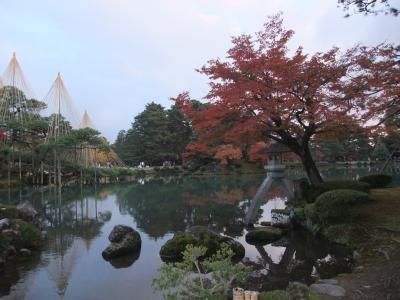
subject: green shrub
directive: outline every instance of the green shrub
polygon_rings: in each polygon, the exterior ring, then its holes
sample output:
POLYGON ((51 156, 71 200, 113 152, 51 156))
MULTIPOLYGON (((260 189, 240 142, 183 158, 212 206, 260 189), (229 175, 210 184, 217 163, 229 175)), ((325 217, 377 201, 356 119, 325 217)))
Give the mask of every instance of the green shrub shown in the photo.
POLYGON ((370 187, 368 183, 350 180, 330 180, 332 181, 328 181, 324 182, 317 186, 317 188, 322 193, 320 194, 333 190, 343 189, 350 190, 354 190, 363 192, 368 193, 370 187))
POLYGON ((299 222, 304 221, 306 219, 305 215, 304 208, 295 208, 294 211, 294 219, 299 222))
POLYGON ((321 228, 320 224, 320 220, 315 210, 315 204, 313 203, 309 204, 307 204, 304 208, 304 214, 306 221, 306 225, 310 232, 311 232, 315 235, 318 234, 321 228))
POLYGON ((322 183, 315 186, 311 186, 303 191, 305 195, 307 202, 312 203, 317 199, 317 197, 326 192, 333 190, 343 189, 350 190, 354 190, 363 192, 368 193, 370 188, 369 184, 365 182, 361 182, 352 180, 329 180, 331 181, 326 181, 322 183))
POLYGON ((30 223, 24 222, 18 222, 20 233, 21 234, 20 239, 17 243, 17 248, 21 248, 36 249, 38 248, 41 242, 41 234, 38 228, 34 225, 30 223))
POLYGON ((262 300, 316 300, 320 299, 318 295, 307 287, 306 285, 299 283, 290 283, 288 288, 286 290, 277 290, 265 292, 261 293, 260 298, 262 300))
POLYGON ((275 291, 270 291, 261 293, 260 298, 262 300, 290 300, 289 297, 288 293, 284 290, 273 290, 275 291))
POLYGON ((365 183, 370 184, 368 185, 372 188, 384 188, 389 185, 392 181, 392 177, 390 175, 380 174, 372 174, 366 176, 360 177, 359 181, 365 183))
POLYGON ((181 255, 183 258, 182 262, 172 263, 162 263, 159 269, 157 275, 152 282, 153 289, 162 293, 163 299, 173 299, 190 300, 194 299, 203 300, 213 300, 226 299, 228 293, 232 288, 232 283, 235 279, 235 284, 239 284, 245 282, 251 271, 251 268, 232 263, 232 260, 235 254, 229 247, 223 247, 208 259, 202 259, 208 251, 206 247, 187 245, 185 249, 181 255), (214 274, 206 277, 204 273, 214 274))
POLYGON ((317 198, 314 204, 313 213, 315 213, 321 221, 340 218, 348 216, 350 212, 350 208, 356 205, 366 203, 369 199, 369 195, 364 192, 348 189, 337 189, 339 190, 334 190, 324 193, 317 198))

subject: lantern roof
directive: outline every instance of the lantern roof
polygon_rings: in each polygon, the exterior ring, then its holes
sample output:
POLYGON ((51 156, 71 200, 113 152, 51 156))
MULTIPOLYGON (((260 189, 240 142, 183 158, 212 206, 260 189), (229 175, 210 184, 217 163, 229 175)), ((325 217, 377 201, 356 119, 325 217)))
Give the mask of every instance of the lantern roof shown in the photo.
POLYGON ((258 151, 258 154, 280 154, 290 152, 292 151, 286 146, 280 143, 276 142, 272 142, 266 147, 258 151))

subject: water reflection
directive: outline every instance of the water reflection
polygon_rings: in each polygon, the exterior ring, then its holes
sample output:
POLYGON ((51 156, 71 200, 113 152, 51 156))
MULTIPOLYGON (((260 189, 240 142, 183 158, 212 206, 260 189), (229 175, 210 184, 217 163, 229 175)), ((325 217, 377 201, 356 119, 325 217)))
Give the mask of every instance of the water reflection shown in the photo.
POLYGON ((108 261, 114 268, 119 269, 123 268, 127 268, 133 265, 135 261, 136 261, 139 259, 141 251, 137 251, 133 254, 115 258, 111 259, 108 260, 108 261))
POLYGON ((285 288, 290 281, 299 281, 311 284, 317 275, 321 278, 329 278, 337 274, 351 271, 352 267, 352 259, 351 252, 346 248, 339 245, 335 245, 322 240, 317 240, 307 232, 299 230, 293 232, 276 242, 266 246, 246 246, 255 248, 259 258, 258 263, 267 271, 261 280, 263 289, 268 289, 285 288))
MULTIPOLYGON (((158 255, 160 247, 178 231, 184 231, 193 226, 206 226, 213 230, 232 237, 241 242, 246 247, 246 256, 255 261, 259 261, 262 268, 267 270, 264 283, 266 287, 277 287, 286 285, 289 280, 297 280, 308 282, 312 279, 312 274, 317 272, 323 277, 338 271, 337 267, 347 254, 307 235, 297 232, 276 243, 259 248, 246 244, 244 238, 246 231, 240 222, 244 217, 250 201, 265 176, 229 176, 194 178, 168 178, 97 187, 92 187, 39 190, 24 189, 19 191, 10 191, 0 192, 0 202, 13 203, 28 200, 40 211, 43 222, 47 224, 49 240, 48 244, 39 256, 6 270, 0 277, 0 297, 11 299, 130 299, 133 292, 138 299, 161 299, 160 295, 154 294, 150 284, 161 261, 158 255), (116 260, 104 261, 100 253, 109 243, 107 236, 116 224, 128 225, 139 231, 142 239, 141 253, 116 260)), ((277 186, 267 195, 264 205, 258 213, 258 220, 270 221, 270 208, 284 208, 283 191, 277 186)), ((347 176, 359 176, 351 171, 347 176)))

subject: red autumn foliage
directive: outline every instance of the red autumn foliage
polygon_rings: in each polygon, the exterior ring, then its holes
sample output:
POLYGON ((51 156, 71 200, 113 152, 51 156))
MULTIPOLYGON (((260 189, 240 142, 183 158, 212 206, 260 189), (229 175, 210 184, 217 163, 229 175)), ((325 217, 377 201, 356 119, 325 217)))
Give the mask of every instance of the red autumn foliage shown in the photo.
POLYGON ((391 44, 383 44, 370 48, 358 45, 342 52, 336 47, 324 52, 307 55, 300 46, 294 51, 289 51, 288 43, 295 32, 283 28, 281 15, 270 17, 262 30, 254 35, 241 35, 232 39, 233 47, 228 51, 226 60, 212 59, 198 71, 210 78, 210 90, 206 98, 211 104, 200 111, 193 108, 188 93, 182 93, 175 99, 177 104, 190 119, 195 130, 201 136, 189 148, 210 151, 217 145, 228 143, 239 145, 241 143, 251 144, 272 139, 285 145, 299 157, 311 182, 320 183, 322 179, 311 155, 309 144, 317 136, 332 136, 336 132, 367 124, 377 123, 384 114, 386 108, 394 102, 399 102, 399 72, 398 51, 391 44))
POLYGON ((241 149, 232 145, 228 144, 229 145, 222 145, 218 147, 214 156, 215 159, 219 160, 222 165, 227 165, 229 161, 234 160, 240 160, 242 157, 242 153, 241 149))
POLYGON ((251 145, 248 151, 248 156, 250 161, 254 162, 257 161, 261 161, 264 165, 267 160, 269 156, 268 154, 264 154, 260 153, 260 150, 267 149, 268 147, 266 143, 261 142, 259 143, 258 143, 251 145))

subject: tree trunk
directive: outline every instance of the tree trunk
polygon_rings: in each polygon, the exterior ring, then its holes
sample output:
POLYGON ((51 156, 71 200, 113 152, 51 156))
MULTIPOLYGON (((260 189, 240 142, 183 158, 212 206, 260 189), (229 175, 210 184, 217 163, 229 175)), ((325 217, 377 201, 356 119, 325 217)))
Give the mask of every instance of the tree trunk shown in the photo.
POLYGON ((312 185, 316 185, 322 183, 323 181, 318 169, 316 165, 309 149, 307 145, 306 147, 304 147, 299 155, 301 159, 304 168, 307 174, 307 176, 309 180, 312 185))

